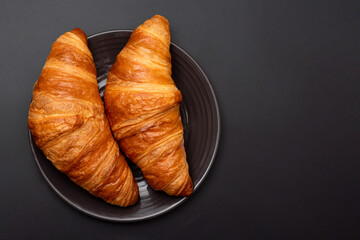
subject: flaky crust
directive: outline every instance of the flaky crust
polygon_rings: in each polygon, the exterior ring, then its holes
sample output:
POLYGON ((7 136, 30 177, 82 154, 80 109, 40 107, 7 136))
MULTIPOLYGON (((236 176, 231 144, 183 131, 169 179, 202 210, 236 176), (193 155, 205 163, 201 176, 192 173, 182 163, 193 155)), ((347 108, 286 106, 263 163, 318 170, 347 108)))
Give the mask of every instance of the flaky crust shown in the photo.
POLYGON ((118 55, 116 60, 109 73, 104 96, 106 112, 114 135, 123 151, 142 171, 145 178, 154 189, 164 191, 170 195, 188 196, 192 193, 193 185, 189 173, 184 146, 182 122, 179 113, 179 105, 182 99, 181 93, 176 87, 171 75, 170 34, 168 21, 162 16, 156 15, 135 29, 126 45, 118 55))
POLYGON ((91 53, 88 48, 86 35, 79 29, 75 29, 64 34, 55 41, 40 76, 33 89, 33 100, 30 106, 28 124, 36 144, 57 169, 64 173, 73 181, 94 195, 114 205, 125 206, 131 205, 137 202, 139 194, 137 184, 126 161, 120 152, 117 144, 112 135, 105 113, 103 104, 99 94, 96 77, 96 70, 91 53))

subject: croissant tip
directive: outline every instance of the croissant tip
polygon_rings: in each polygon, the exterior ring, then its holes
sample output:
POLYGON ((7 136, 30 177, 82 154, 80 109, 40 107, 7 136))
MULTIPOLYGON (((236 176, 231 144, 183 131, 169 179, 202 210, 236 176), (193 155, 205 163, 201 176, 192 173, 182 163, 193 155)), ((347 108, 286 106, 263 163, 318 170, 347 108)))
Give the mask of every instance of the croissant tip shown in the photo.
POLYGON ((153 20, 158 19, 162 21, 166 22, 166 24, 169 24, 168 20, 163 16, 159 14, 157 14, 153 16, 150 20, 153 20))
POLYGON ((192 194, 193 190, 193 184, 191 179, 189 178, 187 183, 184 189, 183 190, 180 194, 180 196, 184 197, 188 197, 192 194))
POLYGON ((76 35, 85 43, 87 43, 87 37, 85 33, 82 29, 78 28, 75 28, 70 32, 76 35))
POLYGON ((159 14, 154 15, 152 18, 158 18, 165 19, 165 20, 167 19, 163 16, 159 14))
POLYGON ((184 197, 188 197, 192 195, 193 189, 192 188, 188 190, 181 193, 180 196, 184 197))

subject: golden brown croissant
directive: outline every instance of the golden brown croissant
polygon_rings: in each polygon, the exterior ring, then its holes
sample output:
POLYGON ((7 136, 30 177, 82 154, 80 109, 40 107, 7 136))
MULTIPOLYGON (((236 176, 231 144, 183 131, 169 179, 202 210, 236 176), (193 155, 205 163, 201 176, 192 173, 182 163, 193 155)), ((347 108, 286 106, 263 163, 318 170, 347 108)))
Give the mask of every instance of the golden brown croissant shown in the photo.
POLYGON ((179 105, 182 99, 181 93, 176 87, 171 76, 170 34, 168 21, 164 17, 157 15, 135 29, 126 45, 118 55, 116 61, 112 67, 108 76, 104 97, 106 112, 114 135, 126 155, 141 169, 146 180, 156 190, 162 190, 171 195, 189 196, 192 192, 193 186, 189 173, 184 146, 182 122, 179 113, 179 105))
POLYGON ((33 89, 33 100, 30 106, 28 124, 36 144, 57 169, 64 173, 73 181, 94 195, 114 205, 125 206, 137 203, 139 193, 137 184, 126 161, 120 152, 117 144, 112 135, 105 113, 103 104, 99 94, 96 76, 96 70, 91 53, 87 45, 87 39, 85 33, 79 29, 74 29, 73 31, 65 33, 55 41, 40 76, 33 89))

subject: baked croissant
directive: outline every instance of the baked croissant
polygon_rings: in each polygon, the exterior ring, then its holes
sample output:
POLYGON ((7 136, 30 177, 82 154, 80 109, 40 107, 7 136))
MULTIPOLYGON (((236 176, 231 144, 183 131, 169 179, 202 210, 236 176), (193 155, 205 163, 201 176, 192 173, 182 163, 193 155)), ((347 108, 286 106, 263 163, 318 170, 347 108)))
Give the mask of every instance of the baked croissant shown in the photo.
POLYGON ((64 34, 55 41, 40 76, 33 89, 33 100, 30 106, 28 124, 36 144, 57 169, 64 173, 74 182, 94 195, 103 199, 107 202, 115 205, 124 206, 135 204, 138 200, 139 192, 137 184, 126 161, 119 151, 119 147, 112 135, 101 98, 99 94, 96 76, 96 70, 91 53, 88 48, 86 34, 81 30, 77 28, 64 34))
POLYGON ((156 190, 161 190, 170 195, 188 196, 192 193, 193 185, 190 176, 184 147, 183 128, 179 112, 179 105, 182 99, 182 95, 175 85, 171 75, 170 35, 168 22, 164 17, 157 15, 135 29, 126 45, 118 55, 108 75, 104 98, 106 112, 114 135, 124 153, 139 167, 150 186, 156 190))

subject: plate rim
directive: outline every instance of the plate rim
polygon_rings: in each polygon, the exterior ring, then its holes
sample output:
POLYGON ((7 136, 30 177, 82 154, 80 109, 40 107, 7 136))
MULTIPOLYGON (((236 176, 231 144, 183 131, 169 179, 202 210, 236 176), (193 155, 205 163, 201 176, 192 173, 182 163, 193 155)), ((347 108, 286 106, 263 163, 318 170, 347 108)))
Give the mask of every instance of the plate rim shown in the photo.
MULTIPOLYGON (((106 216, 89 211, 74 203, 61 193, 53 184, 49 179, 45 173, 40 165, 39 160, 35 152, 35 148, 34 143, 30 129, 28 129, 29 141, 31 150, 37 166, 45 180, 54 192, 68 204, 78 211, 95 218, 111 222, 137 222, 155 218, 164 214, 176 208, 187 200, 190 197, 183 197, 173 204, 162 210, 158 212, 148 215, 140 217, 125 217, 121 218, 111 217, 106 216)), ((221 120, 219 107, 217 98, 212 86, 206 74, 192 56, 176 44, 171 41, 171 45, 176 48, 190 60, 200 72, 203 76, 206 82, 210 89, 211 95, 214 100, 214 104, 215 108, 217 123, 217 130, 215 144, 209 163, 204 173, 201 177, 197 184, 194 186, 193 193, 197 190, 204 180, 208 174, 212 166, 218 151, 221 134, 221 120)), ((114 33, 131 33, 134 31, 130 29, 114 29, 96 33, 88 36, 87 39, 88 41, 93 38, 104 35, 114 33)))

